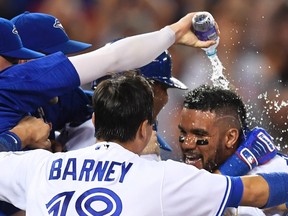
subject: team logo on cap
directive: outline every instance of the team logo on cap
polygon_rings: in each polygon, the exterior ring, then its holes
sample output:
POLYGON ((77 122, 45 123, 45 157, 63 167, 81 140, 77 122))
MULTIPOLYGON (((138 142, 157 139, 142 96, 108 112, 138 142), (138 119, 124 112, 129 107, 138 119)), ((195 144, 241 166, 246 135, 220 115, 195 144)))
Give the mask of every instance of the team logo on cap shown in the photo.
POLYGON ((18 32, 14 24, 13 27, 12 33, 18 35, 18 32))
POLYGON ((55 19, 55 22, 53 26, 55 28, 59 28, 63 30, 65 32, 64 28, 58 19, 55 19))

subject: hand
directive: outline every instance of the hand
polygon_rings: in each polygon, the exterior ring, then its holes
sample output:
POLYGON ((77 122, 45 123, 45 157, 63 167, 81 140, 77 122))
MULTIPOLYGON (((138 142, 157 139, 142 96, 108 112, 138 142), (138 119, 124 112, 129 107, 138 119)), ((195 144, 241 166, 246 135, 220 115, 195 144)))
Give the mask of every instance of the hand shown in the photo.
POLYGON ((156 154, 158 157, 160 154, 160 148, 157 141, 157 136, 156 131, 153 130, 152 133, 151 137, 148 144, 146 146, 141 153, 141 155, 154 154, 156 154))
POLYGON ((48 137, 50 133, 51 127, 51 125, 44 122, 43 119, 34 117, 32 116, 26 116, 12 129, 10 131, 17 135, 20 139, 22 143, 22 149, 28 146, 34 148, 40 148, 47 149, 51 148, 51 143, 48 137))
MULTIPOLYGON (((216 43, 217 42, 213 40, 205 41, 200 41, 196 36, 191 30, 192 23, 192 19, 195 15, 197 13, 193 12, 188 14, 182 18, 177 22, 169 26, 174 31, 176 36, 175 43, 180 44, 182 44, 195 47, 196 48, 206 48, 216 43)), ((218 32, 219 35, 220 33, 217 23, 216 24, 216 28, 218 32)))
POLYGON ((247 137, 239 146, 235 153, 222 164, 219 169, 222 174, 226 175, 235 176, 239 176, 247 174, 251 170, 258 165, 262 165, 266 163, 276 156, 277 150, 273 142, 273 138, 262 128, 256 127, 248 133, 247 137))
MULTIPOLYGON (((266 163, 276 156, 277 152, 277 150, 273 142, 273 137, 270 136, 267 132, 267 131, 262 128, 258 127, 255 127, 248 135, 247 139, 242 143, 241 142, 239 149, 236 151, 240 151, 240 147, 243 146, 243 148, 242 152, 246 151, 244 150, 245 148, 249 150, 253 153, 256 158, 255 164, 256 162, 258 166, 259 165, 262 165, 266 163)), ((248 162, 250 162, 249 160, 248 158, 248 162)))

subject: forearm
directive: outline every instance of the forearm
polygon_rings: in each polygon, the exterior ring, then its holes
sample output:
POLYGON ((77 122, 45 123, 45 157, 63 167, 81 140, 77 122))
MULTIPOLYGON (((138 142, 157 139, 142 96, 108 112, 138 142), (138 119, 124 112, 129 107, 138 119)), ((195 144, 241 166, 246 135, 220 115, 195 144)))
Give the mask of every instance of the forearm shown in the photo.
POLYGON ((249 176, 241 177, 244 187, 243 196, 240 205, 252 206, 257 207, 264 208, 268 208, 280 205, 284 203, 288 202, 288 174, 285 172, 280 173, 274 172, 276 173, 262 173, 256 174, 260 176, 249 176))
POLYGON ((175 41, 175 34, 173 30, 169 27, 165 27, 159 31, 128 37, 117 41, 108 46, 105 46, 100 49, 85 54, 72 57, 69 58, 72 63, 76 69, 79 75, 81 81, 81 85, 91 82, 97 78, 101 77, 110 72, 116 72, 128 70, 137 68, 149 63, 162 53, 162 52, 170 47, 175 41))
POLYGON ((263 207, 267 203, 269 196, 269 186, 265 180, 260 176, 243 176, 245 177, 241 177, 243 182, 244 186, 243 196, 239 205, 246 206, 263 207))

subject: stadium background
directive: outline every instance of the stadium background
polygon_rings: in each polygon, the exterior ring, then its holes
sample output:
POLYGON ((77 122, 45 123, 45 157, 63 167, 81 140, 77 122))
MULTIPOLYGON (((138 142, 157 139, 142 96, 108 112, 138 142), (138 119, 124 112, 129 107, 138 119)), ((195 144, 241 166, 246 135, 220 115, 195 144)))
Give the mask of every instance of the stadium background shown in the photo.
MULTIPOLYGON (((249 119, 252 127, 256 125, 266 128, 275 138, 275 142, 283 152, 288 153, 286 142, 288 135, 287 129, 288 89, 286 84, 288 77, 288 1, 281 0, 159 0, 31 0, 0 0, 1 17, 10 19, 24 11, 48 13, 57 17, 60 21, 71 39, 77 40, 93 44, 92 50, 102 46, 116 38, 157 30, 177 20, 190 11, 202 11, 206 10, 212 13, 218 24, 221 32, 218 50, 218 56, 225 68, 225 75, 243 98, 249 111, 249 119)), ((173 75, 186 84, 190 89, 205 83, 209 83, 212 70, 210 63, 202 50, 179 46, 174 46, 169 49, 173 59, 173 75)), ((181 160, 180 150, 178 146, 178 131, 177 126, 181 107, 185 91, 174 89, 168 89, 169 101, 159 115, 159 132, 170 144, 173 148, 173 153, 163 152, 163 159, 170 158, 181 160)), ((86 90, 90 86, 83 86, 86 90)))

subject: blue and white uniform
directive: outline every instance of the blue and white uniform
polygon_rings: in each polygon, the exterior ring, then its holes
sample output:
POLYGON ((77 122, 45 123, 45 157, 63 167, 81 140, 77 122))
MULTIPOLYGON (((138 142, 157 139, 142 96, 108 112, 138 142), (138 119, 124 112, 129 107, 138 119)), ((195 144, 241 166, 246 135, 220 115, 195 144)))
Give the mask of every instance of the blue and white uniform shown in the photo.
POLYGON ((238 177, 229 177, 213 174, 182 163, 169 160, 159 162, 146 160, 114 143, 101 142, 89 147, 64 153, 53 153, 43 150, 36 150, 21 152, 0 152, 0 189, 0 199, 12 203, 19 208, 25 210, 27 215, 123 215, 127 216, 144 215, 206 215, 222 215, 225 207, 240 202, 242 195, 242 190, 236 190, 242 186, 242 180, 238 177))
MULTIPOLYGON (((283 172, 288 172, 288 157, 284 155, 278 154, 272 159, 270 161, 263 165, 258 166, 251 170, 247 175, 253 175, 258 173, 262 173, 283 172)), ((274 209, 268 210, 264 210, 264 213, 262 209, 251 207, 243 207, 241 206, 236 209, 234 208, 230 208, 225 212, 225 216, 235 215, 242 216, 280 216, 284 215, 284 212, 279 210, 274 209)))

